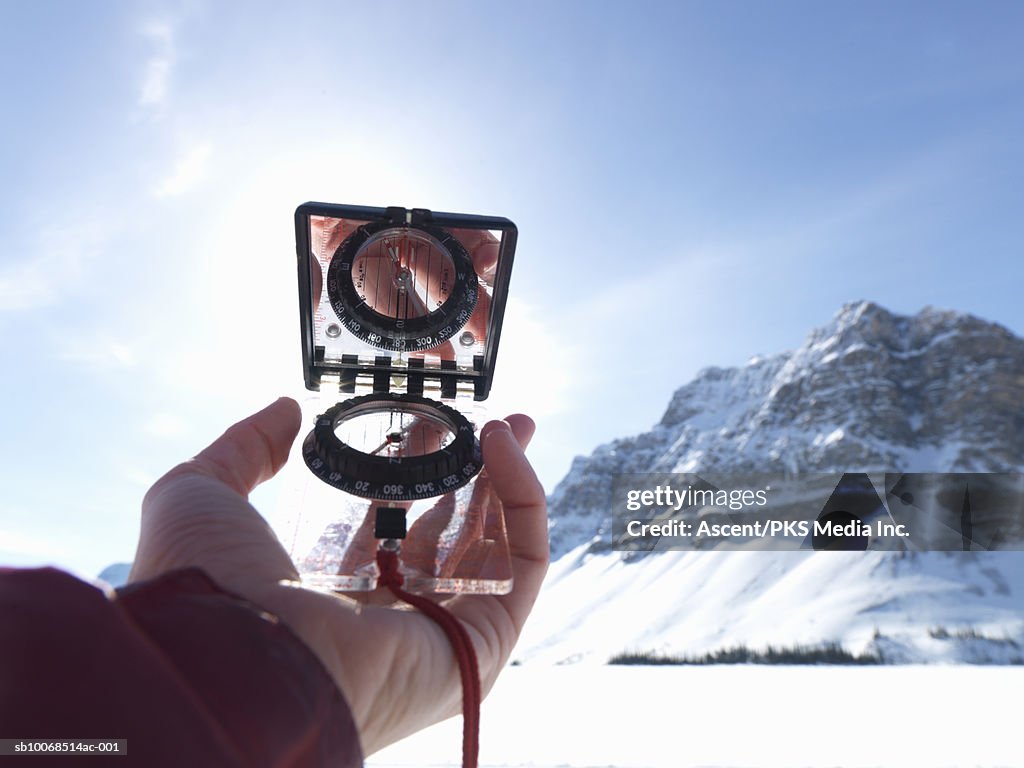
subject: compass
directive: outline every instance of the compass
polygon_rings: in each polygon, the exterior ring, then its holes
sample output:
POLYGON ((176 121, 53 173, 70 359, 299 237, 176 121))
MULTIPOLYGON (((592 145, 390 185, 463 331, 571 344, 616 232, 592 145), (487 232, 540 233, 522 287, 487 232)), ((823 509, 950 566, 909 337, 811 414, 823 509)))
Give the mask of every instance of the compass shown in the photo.
POLYGON ((446 230, 429 224, 399 225, 386 221, 361 225, 341 243, 331 260, 327 273, 327 292, 330 303, 342 326, 360 340, 380 349, 394 351, 414 351, 431 349, 451 339, 470 320, 477 303, 478 279, 470 256, 461 242, 446 230))
POLYGON ((479 402, 489 397, 517 238, 515 223, 503 217, 440 212, 421 208, 377 207, 310 202, 296 208, 295 225, 303 372, 307 389, 317 392, 315 418, 301 446, 308 480, 317 486, 303 491, 303 500, 316 508, 304 511, 298 506, 289 538, 291 554, 304 581, 342 591, 375 589, 379 574, 375 550, 399 551, 408 587, 440 593, 506 593, 512 585, 511 562, 503 509, 484 471, 480 443, 475 430, 484 417, 479 402))
POLYGON ((440 508, 451 508, 456 520, 466 519, 464 506, 480 494, 454 492, 477 481, 484 463, 474 425, 482 416, 474 404, 488 396, 499 339, 517 233, 515 225, 506 218, 415 209, 305 203, 296 210, 296 239, 304 370, 307 389, 320 392, 316 420, 301 445, 305 464, 319 480, 357 499, 339 499, 338 519, 350 513, 359 518, 341 528, 357 530, 384 505, 418 514, 416 501, 451 496, 440 508))
POLYGON ((365 498, 386 501, 406 501, 441 495, 455 490, 468 483, 482 469, 481 447, 467 418, 449 406, 427 398, 408 394, 382 393, 363 396, 340 402, 320 415, 303 445, 303 455, 309 469, 323 481, 345 492, 365 498))

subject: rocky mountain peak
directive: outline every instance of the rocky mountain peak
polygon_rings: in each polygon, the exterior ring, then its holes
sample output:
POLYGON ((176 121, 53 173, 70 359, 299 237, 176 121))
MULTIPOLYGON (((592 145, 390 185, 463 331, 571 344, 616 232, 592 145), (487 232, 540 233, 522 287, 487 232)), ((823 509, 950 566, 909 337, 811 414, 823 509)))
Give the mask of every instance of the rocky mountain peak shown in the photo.
POLYGON ((927 306, 915 315, 909 316, 896 314, 870 301, 846 303, 827 325, 811 332, 804 346, 821 349, 858 343, 890 352, 909 353, 944 340, 947 335, 955 335, 963 339, 978 334, 991 337, 1012 338, 1012 334, 1004 328, 969 314, 927 306))
POLYGON ((736 471, 1014 471, 1024 467, 1024 341, 1004 328, 971 315, 928 307, 913 315, 899 315, 869 301, 845 304, 827 325, 813 331, 797 350, 768 357, 756 356, 741 368, 707 368, 675 392, 662 419, 650 432, 598 447, 590 457, 578 459, 551 496, 552 540, 557 553, 582 543, 601 532, 613 475, 626 472, 723 470, 736 471))

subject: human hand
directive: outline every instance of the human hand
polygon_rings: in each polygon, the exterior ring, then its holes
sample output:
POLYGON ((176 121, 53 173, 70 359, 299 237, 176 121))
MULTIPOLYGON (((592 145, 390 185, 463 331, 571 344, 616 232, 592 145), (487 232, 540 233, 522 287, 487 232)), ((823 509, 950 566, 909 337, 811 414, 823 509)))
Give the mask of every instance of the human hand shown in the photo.
MULTIPOLYGON (((458 669, 446 637, 432 620, 417 612, 361 604, 344 597, 297 587, 298 572, 268 524, 247 501, 248 493, 283 467, 301 422, 296 402, 283 398, 231 428, 195 458, 172 469, 149 490, 143 503, 141 535, 130 581, 146 580, 172 569, 194 566, 204 569, 218 584, 278 616, 313 650, 345 694, 359 730, 365 755, 461 710, 461 692, 458 669)), ((483 692, 488 691, 508 658, 540 588, 549 561, 544 492, 522 450, 531 438, 535 426, 527 416, 515 415, 502 422, 489 422, 481 432, 484 460, 492 485, 505 510, 514 581, 514 591, 504 596, 461 595, 450 599, 444 604, 466 626, 477 655, 483 692)))

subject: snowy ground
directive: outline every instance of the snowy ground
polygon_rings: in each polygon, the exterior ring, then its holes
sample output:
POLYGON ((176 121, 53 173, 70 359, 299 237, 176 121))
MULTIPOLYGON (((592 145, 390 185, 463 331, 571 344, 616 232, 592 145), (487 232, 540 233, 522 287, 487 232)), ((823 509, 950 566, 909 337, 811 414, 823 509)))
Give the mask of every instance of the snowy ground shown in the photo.
MULTIPOLYGON (((1024 732, 1020 725, 1020 697, 1024 687, 1024 668, 991 666, 779 667, 760 666, 657 667, 559 666, 531 665, 506 669, 483 708, 480 765, 546 768, 683 768, 687 766, 829 766, 967 767, 1024 766, 1024 732)), ((454 718, 374 755, 366 764, 374 768, 459 766, 462 720, 454 718)))
POLYGON ((552 564, 543 590, 513 657, 527 664, 604 663, 615 654, 632 651, 694 655, 739 645, 756 648, 839 643, 852 653, 882 654, 887 661, 914 662, 1019 663, 1024 655, 1024 556, 1019 552, 961 553, 809 552, 657 552, 630 564, 616 552, 587 556, 584 545, 552 564))

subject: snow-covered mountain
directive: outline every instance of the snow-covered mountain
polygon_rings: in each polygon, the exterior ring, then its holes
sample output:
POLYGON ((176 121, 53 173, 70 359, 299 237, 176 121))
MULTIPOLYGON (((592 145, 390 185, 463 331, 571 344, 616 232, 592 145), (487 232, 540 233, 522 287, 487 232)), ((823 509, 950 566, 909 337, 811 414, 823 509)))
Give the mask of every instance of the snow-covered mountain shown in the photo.
POLYGON ((598 447, 591 456, 578 458, 549 499, 554 566, 516 654, 520 661, 603 661, 624 650, 692 655, 740 644, 755 647, 838 642, 854 653, 870 652, 889 660, 1004 662, 1024 660, 1024 553, 662 552, 638 557, 610 551, 609 498, 615 474, 634 472, 763 471, 794 472, 975 472, 1024 470, 1024 341, 1004 328, 969 315, 927 308, 913 316, 899 316, 867 301, 845 305, 826 327, 813 331, 797 351, 752 359, 743 368, 708 368, 675 393, 661 421, 648 432, 598 447))
POLYGON ((123 586, 127 583, 132 564, 123 562, 118 562, 105 567, 96 578, 115 588, 123 586))

